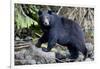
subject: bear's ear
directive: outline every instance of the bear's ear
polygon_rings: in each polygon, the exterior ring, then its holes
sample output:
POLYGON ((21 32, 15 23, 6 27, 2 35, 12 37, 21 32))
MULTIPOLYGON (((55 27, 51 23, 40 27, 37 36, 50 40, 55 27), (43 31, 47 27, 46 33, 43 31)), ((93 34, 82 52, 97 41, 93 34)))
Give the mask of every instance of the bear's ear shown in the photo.
POLYGON ((49 12, 47 13, 52 14, 52 11, 50 10, 47 11, 49 12))
POLYGON ((40 9, 38 12, 38 15, 41 15, 42 13, 42 11, 40 9))

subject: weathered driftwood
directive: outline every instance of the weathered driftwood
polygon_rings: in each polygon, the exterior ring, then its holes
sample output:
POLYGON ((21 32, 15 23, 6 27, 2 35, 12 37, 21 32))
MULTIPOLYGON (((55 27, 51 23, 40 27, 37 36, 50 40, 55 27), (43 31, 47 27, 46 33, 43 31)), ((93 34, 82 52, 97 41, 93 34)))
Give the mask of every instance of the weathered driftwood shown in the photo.
MULTIPOLYGON (((20 42, 22 43, 18 42, 18 43, 19 44, 15 43, 16 48, 15 46, 15 54, 14 52, 15 56, 15 64, 18 65, 33 64, 45 64, 52 63, 56 63, 56 59, 57 60, 63 63, 66 62, 70 62, 70 59, 66 57, 66 59, 59 59, 61 60, 57 59, 56 54, 59 53, 64 56, 70 55, 70 54, 67 49, 63 48, 66 50, 63 52, 62 51, 63 47, 61 46, 62 47, 58 46, 58 43, 56 49, 57 49, 56 53, 54 52, 46 52, 42 51, 42 48, 38 48, 33 44, 30 42, 20 42)), ((94 56, 93 52, 93 48, 94 49, 92 44, 90 43, 86 43, 86 46, 88 50, 88 54, 91 55, 87 58, 90 60, 93 60, 93 54, 94 56)), ((79 57, 79 58, 75 60, 78 61, 83 61, 82 58, 83 60, 83 56, 80 52, 79 57)))
POLYGON ((16 46, 15 49, 15 63, 16 65, 20 64, 24 65, 22 64, 41 64, 50 63, 54 63, 55 61, 55 53, 53 52, 45 52, 41 50, 43 49, 35 47, 35 45, 30 44, 32 43, 29 44, 25 43, 27 45, 24 45, 24 42, 23 44, 15 44, 20 46, 16 46), (34 63, 33 61, 34 59, 34 63), (22 45, 22 46, 21 47, 21 45, 22 45))
POLYGON ((32 52, 37 55, 41 57, 45 57, 46 59, 51 60, 55 59, 55 53, 53 52, 46 52, 42 51, 42 48, 38 48, 33 45, 32 47, 31 45, 32 52))

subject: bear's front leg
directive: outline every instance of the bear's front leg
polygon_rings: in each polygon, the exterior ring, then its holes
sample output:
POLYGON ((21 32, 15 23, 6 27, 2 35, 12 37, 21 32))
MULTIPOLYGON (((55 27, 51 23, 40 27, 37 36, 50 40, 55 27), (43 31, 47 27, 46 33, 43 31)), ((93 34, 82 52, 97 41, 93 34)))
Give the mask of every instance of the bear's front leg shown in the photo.
POLYGON ((52 48, 56 45, 56 39, 55 38, 51 39, 51 37, 48 42, 48 47, 46 48, 42 48, 42 50, 46 52, 50 52, 52 48))
POLYGON ((48 36, 47 35, 49 34, 45 33, 44 33, 42 37, 40 38, 36 44, 37 45, 35 46, 40 48, 43 42, 44 43, 48 42, 48 36))
POLYGON ((42 43, 41 39, 41 37, 35 45, 36 47, 40 48, 42 43))

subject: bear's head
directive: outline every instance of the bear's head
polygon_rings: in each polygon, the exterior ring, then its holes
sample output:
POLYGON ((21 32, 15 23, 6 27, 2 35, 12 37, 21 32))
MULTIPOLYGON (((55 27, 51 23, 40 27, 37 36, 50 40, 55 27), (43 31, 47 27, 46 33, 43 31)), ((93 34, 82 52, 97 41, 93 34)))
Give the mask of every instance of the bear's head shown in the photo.
POLYGON ((40 11, 38 12, 40 23, 44 26, 50 26, 52 19, 53 18, 52 11, 48 10, 50 11, 40 11))

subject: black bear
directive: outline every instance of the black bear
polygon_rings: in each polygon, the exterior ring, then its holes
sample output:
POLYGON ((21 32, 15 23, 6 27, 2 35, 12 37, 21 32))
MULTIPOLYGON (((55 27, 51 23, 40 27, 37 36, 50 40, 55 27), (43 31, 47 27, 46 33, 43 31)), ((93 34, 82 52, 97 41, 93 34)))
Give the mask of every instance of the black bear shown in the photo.
POLYGON ((39 39, 36 45, 37 47, 41 47, 41 44, 44 43, 48 42, 48 46, 46 50, 43 51, 49 52, 56 44, 57 43, 63 46, 64 46, 68 47, 69 51, 71 55, 70 54, 70 59, 77 59, 77 58, 79 54, 79 50, 84 56, 84 61, 87 55, 87 50, 85 45, 85 41, 84 34, 81 28, 78 23, 75 22, 71 20, 58 15, 55 13, 51 11, 39 11, 39 25, 40 25, 43 32, 43 36, 39 39))

